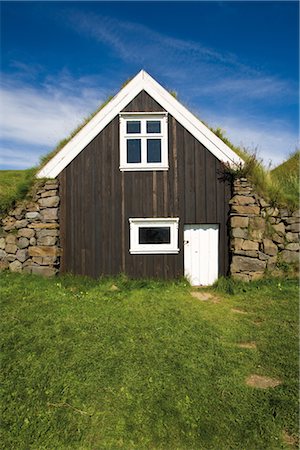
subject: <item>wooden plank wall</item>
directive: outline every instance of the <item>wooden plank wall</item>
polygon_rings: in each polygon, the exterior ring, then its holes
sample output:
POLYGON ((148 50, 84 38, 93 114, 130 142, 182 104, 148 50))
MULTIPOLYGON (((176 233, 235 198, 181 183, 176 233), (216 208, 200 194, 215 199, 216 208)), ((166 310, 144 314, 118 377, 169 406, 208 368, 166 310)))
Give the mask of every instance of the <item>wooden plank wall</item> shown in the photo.
MULTIPOLYGON (((168 119, 169 137, 169 170, 148 172, 119 172, 119 126, 117 117, 69 164, 59 176, 61 193, 61 236, 63 251, 61 271, 81 274, 97 277, 102 274, 114 275, 122 272, 134 277, 176 278, 183 275, 183 224, 199 224, 218 223, 220 227, 219 274, 226 275, 229 267, 229 239, 227 227, 231 189, 229 184, 222 178, 223 168, 220 162, 170 115, 168 119), (130 255, 129 250, 129 217, 180 217, 179 241, 180 251, 178 255, 130 255)), ((162 107, 145 92, 141 92, 123 111, 163 111, 162 107)))

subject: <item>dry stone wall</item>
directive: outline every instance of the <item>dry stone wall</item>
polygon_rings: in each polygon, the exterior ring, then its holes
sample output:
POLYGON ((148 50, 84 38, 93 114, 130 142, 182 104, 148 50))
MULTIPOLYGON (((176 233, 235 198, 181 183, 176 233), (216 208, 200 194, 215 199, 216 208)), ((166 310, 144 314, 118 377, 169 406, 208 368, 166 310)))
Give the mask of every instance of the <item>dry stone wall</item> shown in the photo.
POLYGON ((278 267, 292 263, 299 264, 300 210, 294 212, 290 212, 286 209, 282 209, 273 207, 267 202, 256 194, 251 184, 244 178, 234 181, 233 190, 233 197, 230 202, 231 253, 232 259, 230 270, 232 276, 237 279, 248 281, 263 277, 266 272, 271 272, 278 267))
POLYGON ((0 269, 8 269, 13 272, 24 272, 50 276, 54 275, 58 272, 60 259, 59 226, 59 206, 60 200, 59 196, 58 183, 56 180, 49 180, 45 182, 38 182, 35 186, 31 193, 31 201, 20 202, 2 221, 2 232, 0 236, 0 269))

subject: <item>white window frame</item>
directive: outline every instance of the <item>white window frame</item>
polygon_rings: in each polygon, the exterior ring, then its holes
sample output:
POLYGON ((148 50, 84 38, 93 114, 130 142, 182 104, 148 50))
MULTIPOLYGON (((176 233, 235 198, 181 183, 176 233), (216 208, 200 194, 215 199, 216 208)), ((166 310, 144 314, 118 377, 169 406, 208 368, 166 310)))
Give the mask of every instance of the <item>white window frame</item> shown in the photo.
POLYGON ((164 170, 168 170, 169 167, 168 162, 168 113, 164 112, 148 112, 146 113, 137 112, 133 113, 119 113, 120 135, 120 171, 143 171, 164 170), (141 139, 141 163, 127 163, 127 139, 141 139), (161 139, 161 162, 155 163, 147 163, 147 139, 161 139), (159 120, 161 123, 161 133, 147 133, 146 126, 147 120, 159 120), (127 121, 141 121, 141 133, 127 133, 127 121))
POLYGON ((179 252, 178 243, 178 238, 179 218, 129 218, 130 228, 130 254, 176 254, 179 252), (170 244, 139 244, 139 229, 142 227, 170 227, 170 244))

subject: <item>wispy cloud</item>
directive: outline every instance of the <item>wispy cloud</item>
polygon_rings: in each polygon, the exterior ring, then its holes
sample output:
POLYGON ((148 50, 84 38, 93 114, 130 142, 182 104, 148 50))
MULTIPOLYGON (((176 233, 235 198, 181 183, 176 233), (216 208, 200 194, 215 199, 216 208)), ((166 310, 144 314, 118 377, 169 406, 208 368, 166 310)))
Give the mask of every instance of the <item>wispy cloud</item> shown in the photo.
POLYGON ((225 96, 235 96, 236 100, 247 97, 256 101, 260 99, 274 101, 279 97, 284 98, 286 102, 294 102, 297 95, 297 86, 292 83, 261 72, 244 63, 231 53, 221 53, 198 42, 180 39, 157 32, 146 26, 134 22, 122 21, 110 17, 76 12, 68 18, 76 31, 87 35, 104 44, 109 45, 123 61, 135 63, 163 77, 175 86, 186 88, 191 85, 195 94, 196 86, 198 94, 209 94, 225 96))
POLYGON ((253 118, 225 116, 216 112, 204 112, 206 120, 214 127, 221 127, 225 132, 227 137, 236 145, 246 149, 252 152, 256 152, 259 158, 263 159, 265 164, 276 166, 282 162, 297 148, 299 148, 299 137, 295 131, 291 128, 288 122, 277 120, 257 120, 253 118))
POLYGON ((35 86, 22 81, 17 77, 3 76, 0 91, 0 100, 5 107, 1 111, 1 142, 10 142, 17 150, 13 150, 11 146, 9 153, 4 143, 1 147, 1 158, 4 165, 8 158, 19 162, 24 167, 24 158, 28 159, 27 167, 33 161, 37 162, 42 153, 52 147, 59 141, 67 136, 72 130, 76 126, 104 100, 106 90, 97 85, 91 77, 75 79, 66 71, 55 77, 47 77, 41 85, 35 86), (39 146, 39 154, 34 150, 34 146, 39 146), (22 151, 19 147, 24 146, 22 151))

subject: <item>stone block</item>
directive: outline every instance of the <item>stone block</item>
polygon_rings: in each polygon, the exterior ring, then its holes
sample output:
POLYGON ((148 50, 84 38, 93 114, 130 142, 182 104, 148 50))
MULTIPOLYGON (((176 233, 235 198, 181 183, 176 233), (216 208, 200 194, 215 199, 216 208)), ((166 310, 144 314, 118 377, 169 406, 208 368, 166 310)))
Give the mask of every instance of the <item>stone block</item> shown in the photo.
POLYGON ((249 238, 258 242, 261 242, 263 238, 264 234, 264 230, 263 229, 259 230, 260 229, 253 229, 255 230, 250 230, 249 234, 249 238))
POLYGON ((258 251, 259 247, 259 244, 260 243, 249 240, 244 240, 243 244, 242 245, 242 250, 258 251))
POLYGON ((300 223, 295 223, 290 225, 290 230, 288 230, 294 233, 300 233, 300 223))
POLYGON ((42 265, 53 266, 57 261, 57 257, 55 256, 50 256, 42 257, 38 256, 40 257, 33 257, 32 260, 35 264, 42 265))
POLYGON ((18 243, 17 244, 20 249, 23 249, 28 247, 29 245, 29 239, 26 238, 26 237, 22 237, 18 239, 18 243))
POLYGON ((299 223, 299 218, 297 217, 289 217, 285 219, 285 221, 288 225, 289 224, 299 223))
POLYGON ((24 208, 22 206, 18 206, 20 207, 16 207, 13 211, 12 210, 10 214, 18 219, 18 220, 22 218, 24 212, 24 208))
POLYGON ((264 272, 255 272, 250 274, 249 274, 251 282, 252 281, 258 280, 263 278, 264 274, 264 272))
POLYGON ((35 202, 31 202, 26 204, 26 211, 29 212, 34 212, 39 211, 39 207, 37 203, 35 202))
POLYGON ((295 251, 299 251, 300 247, 299 243, 290 243, 286 245, 285 249, 288 250, 295 251))
POLYGON ((0 240, 0 249, 5 249, 6 242, 4 237, 1 237, 0 240))
POLYGON ((235 238, 231 239, 231 250, 235 251, 236 250, 240 250, 242 249, 242 245, 244 240, 240 238, 235 238))
POLYGON ((15 224, 15 228, 17 228, 18 229, 27 227, 28 223, 29 222, 25 219, 21 219, 23 220, 16 221, 15 224))
POLYGON ((268 216, 270 216, 277 217, 279 214, 279 209, 275 207, 268 207, 270 208, 266 208, 266 212, 268 216))
POLYGON ((52 189, 54 190, 47 190, 43 192, 41 192, 41 198, 50 197, 56 196, 57 194, 57 189, 52 189))
POLYGON ((5 248, 6 253, 11 254, 15 254, 18 248, 17 247, 15 244, 7 244, 5 248))
POLYGON ((286 241, 285 240, 283 236, 279 236, 277 233, 273 233, 275 234, 272 234, 272 240, 278 244, 282 244, 286 241))
POLYGON ((230 219, 230 223, 232 228, 247 228, 249 223, 249 218, 244 216, 232 216, 230 219))
POLYGON ((300 209, 297 210, 292 213, 293 218, 294 217, 296 217, 300 218, 300 209))
POLYGON ((56 244, 57 238, 54 236, 42 236, 37 239, 37 245, 46 246, 51 246, 56 244))
POLYGON ((249 226, 253 229, 258 230, 262 230, 264 231, 266 227, 266 223, 265 219, 264 219, 260 217, 251 217, 249 221, 249 226))
POLYGON ((56 236, 56 238, 59 234, 59 231, 56 229, 41 229, 36 231, 37 238, 40 238, 46 236, 56 236))
POLYGON ((270 259, 270 256, 267 255, 260 251, 258 253, 258 258, 261 260, 266 261, 270 259))
POLYGON ((262 198, 261 197, 259 201, 261 206, 261 207, 265 208, 270 206, 268 202, 267 202, 262 198))
POLYGON ((41 214, 42 220, 57 220, 58 218, 58 208, 48 208, 43 210, 42 210, 41 214))
POLYGON ((237 255, 247 256, 253 258, 257 258, 258 256, 258 251, 250 250, 238 250, 234 253, 237 255))
POLYGON ((264 253, 270 256, 273 256, 277 254, 278 252, 278 248, 276 244, 274 244, 272 240, 268 239, 264 238, 266 239, 263 239, 263 249, 264 253))
POLYGON ((265 270, 266 266, 266 262, 258 259, 244 256, 233 256, 231 266, 231 272, 262 272, 265 270))
POLYGON ((296 252, 288 250, 283 250, 280 254, 281 257, 284 262, 290 263, 299 262, 299 252, 296 252))
POLYGON ((59 251, 58 247, 52 246, 36 246, 34 247, 29 247, 28 252, 29 250, 29 255, 33 257, 34 256, 39 256, 43 257, 48 256, 55 256, 59 255, 59 251))
POLYGON ((235 195, 230 201, 229 203, 231 204, 244 205, 248 205, 253 204, 255 203, 255 199, 251 196, 239 195, 235 195))
POLYGON ((8 244, 16 244, 17 240, 17 236, 14 234, 8 234, 5 239, 7 245, 8 244))
POLYGON ((18 251, 17 249, 16 256, 17 260, 19 260, 21 262, 25 262, 29 257, 29 255, 27 249, 19 249, 18 251))
POLYGON ((6 250, 0 249, 0 259, 2 259, 6 258, 7 254, 5 251, 6 250))
POLYGON ((35 246, 36 244, 36 238, 35 237, 31 237, 29 241, 30 245, 31 246, 35 246))
POLYGON ((278 224, 273 225, 273 229, 275 230, 277 234, 282 235, 286 234, 285 233, 285 226, 283 222, 281 222, 278 224))
POLYGON ((9 265, 9 270, 12 272, 21 272, 22 270, 22 263, 20 261, 16 260, 12 262, 9 265))
POLYGON ((57 196, 53 196, 55 197, 48 197, 42 198, 38 200, 38 205, 39 203, 40 207, 46 208, 50 208, 57 207, 59 203, 59 197, 57 196))
POLYGON ((231 231, 232 237, 235 238, 247 239, 248 237, 248 231, 247 229, 237 228, 233 228, 231 231))
POLYGON ((19 237, 24 237, 29 238, 34 237, 35 233, 36 232, 32 229, 28 228, 22 228, 24 229, 19 229, 17 235, 19 237))
POLYGON ((6 259, 8 262, 12 262, 16 260, 16 255, 14 254, 8 254, 6 258, 6 259))
POLYGON ((298 233, 296 233, 288 232, 285 237, 288 242, 299 242, 299 237, 298 233))
POLYGON ((16 219, 12 218, 13 217, 8 217, 3 220, 3 229, 6 231, 10 231, 14 229, 15 227, 16 219))
POLYGON ((25 216, 27 218, 25 219, 32 220, 37 220, 41 218, 40 213, 38 211, 35 211, 31 212, 27 212, 25 216))
POLYGON ((49 277, 54 276, 57 272, 57 270, 56 269, 45 266, 39 267, 41 266, 32 266, 31 269, 33 274, 41 275, 44 276, 49 277))
POLYGON ((258 206, 250 205, 248 206, 232 205, 232 212, 243 215, 251 216, 252 215, 259 215, 260 211, 260 207, 258 206))
POLYGON ((41 229, 55 229, 59 228, 59 225, 56 223, 33 223, 29 225, 29 228, 40 230, 41 229))
POLYGON ((32 266, 25 266, 27 267, 23 267, 23 272, 28 274, 32 273, 32 266))
POLYGON ((58 189, 58 183, 54 180, 49 180, 45 183, 44 188, 44 190, 49 190, 58 189))

